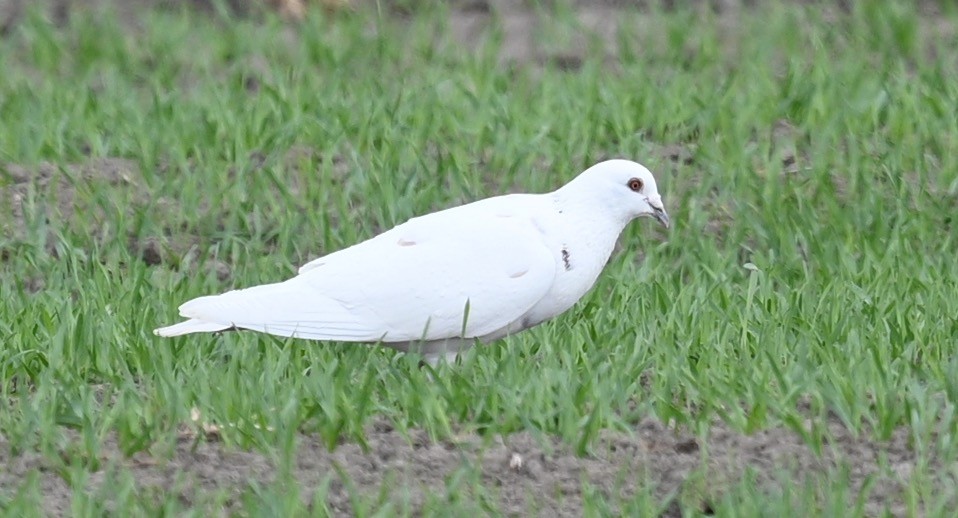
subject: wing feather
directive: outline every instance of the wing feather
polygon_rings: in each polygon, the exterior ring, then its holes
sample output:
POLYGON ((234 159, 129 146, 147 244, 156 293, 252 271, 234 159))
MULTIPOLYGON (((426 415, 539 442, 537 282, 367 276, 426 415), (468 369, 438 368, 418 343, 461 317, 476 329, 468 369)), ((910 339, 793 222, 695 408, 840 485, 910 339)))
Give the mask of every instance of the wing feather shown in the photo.
POLYGON ((278 335, 325 340, 397 342, 483 336, 501 329, 520 318, 550 290, 556 275, 556 260, 530 219, 465 211, 442 218, 418 218, 362 243, 315 260, 303 267, 300 274, 284 282, 264 285, 192 300, 180 307, 182 315, 199 321, 239 327, 278 335))

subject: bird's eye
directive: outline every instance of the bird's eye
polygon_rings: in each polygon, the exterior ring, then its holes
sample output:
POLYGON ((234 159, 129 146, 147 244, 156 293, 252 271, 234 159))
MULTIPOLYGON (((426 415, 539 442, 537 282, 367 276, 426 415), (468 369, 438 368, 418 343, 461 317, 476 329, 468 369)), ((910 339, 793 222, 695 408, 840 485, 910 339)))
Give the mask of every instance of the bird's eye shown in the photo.
POLYGON ((640 179, 636 178, 631 178, 627 184, 630 189, 635 192, 640 192, 643 187, 643 183, 640 179))

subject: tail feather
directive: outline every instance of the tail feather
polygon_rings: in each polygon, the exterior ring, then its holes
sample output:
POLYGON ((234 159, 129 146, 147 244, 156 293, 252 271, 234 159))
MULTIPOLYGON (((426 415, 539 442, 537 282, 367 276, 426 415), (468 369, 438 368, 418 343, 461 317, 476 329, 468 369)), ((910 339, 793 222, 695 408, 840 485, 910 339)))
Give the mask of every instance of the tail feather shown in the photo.
POLYGON ((348 342, 364 342, 381 340, 387 333, 389 327, 364 308, 346 307, 343 303, 321 292, 301 277, 294 277, 282 283, 267 284, 234 290, 219 294, 197 297, 182 304, 179 308, 180 316, 190 320, 154 331, 161 336, 174 336, 192 333, 215 332, 233 328, 249 330, 279 336, 318 340, 332 340, 348 342))
POLYGON ((191 319, 180 323, 169 326, 156 329, 153 331, 156 336, 169 337, 184 335, 194 333, 204 333, 222 331, 230 329, 232 325, 224 325, 219 323, 211 322, 195 319, 191 319))

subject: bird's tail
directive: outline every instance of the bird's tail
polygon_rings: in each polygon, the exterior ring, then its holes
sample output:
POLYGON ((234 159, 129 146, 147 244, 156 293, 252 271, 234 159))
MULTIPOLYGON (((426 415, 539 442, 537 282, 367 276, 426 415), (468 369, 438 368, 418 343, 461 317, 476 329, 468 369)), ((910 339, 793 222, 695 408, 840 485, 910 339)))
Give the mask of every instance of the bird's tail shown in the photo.
POLYGON ((315 288, 303 282, 301 277, 295 277, 281 283, 266 284, 231 291, 216 295, 203 296, 187 301, 179 307, 179 314, 189 320, 172 326, 155 330, 155 334, 162 336, 174 336, 192 333, 205 333, 236 329, 246 329, 278 336, 322 340, 357 341, 379 340, 385 332, 381 325, 369 322, 337 300, 316 292, 315 288))
POLYGON ((169 337, 184 335, 194 333, 214 332, 228 330, 233 326, 210 322, 197 319, 191 319, 180 323, 165 327, 154 329, 153 333, 158 336, 169 337))

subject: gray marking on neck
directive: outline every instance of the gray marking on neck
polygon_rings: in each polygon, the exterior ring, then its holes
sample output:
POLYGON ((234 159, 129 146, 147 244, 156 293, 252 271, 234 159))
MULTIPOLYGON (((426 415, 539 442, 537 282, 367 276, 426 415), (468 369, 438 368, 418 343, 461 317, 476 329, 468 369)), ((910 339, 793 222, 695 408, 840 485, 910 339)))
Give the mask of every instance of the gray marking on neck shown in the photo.
POLYGON ((571 271, 572 267, 570 260, 570 253, 565 247, 561 250, 561 254, 564 265, 566 271, 571 271))

